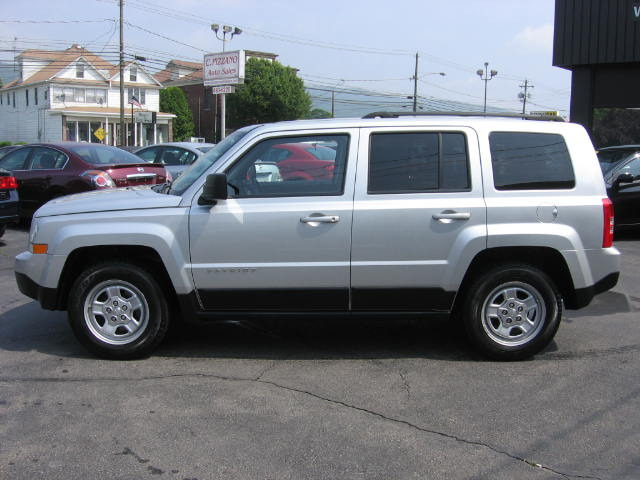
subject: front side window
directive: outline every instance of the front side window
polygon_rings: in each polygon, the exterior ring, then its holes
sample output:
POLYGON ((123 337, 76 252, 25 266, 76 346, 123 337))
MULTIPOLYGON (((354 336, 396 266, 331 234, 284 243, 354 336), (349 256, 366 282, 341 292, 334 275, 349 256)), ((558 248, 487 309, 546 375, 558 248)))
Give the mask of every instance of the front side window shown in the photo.
POLYGON ((569 153, 563 137, 558 134, 517 132, 494 132, 489 135, 494 181, 494 185, 497 190, 544 190, 569 189, 575 187, 575 178, 569 153))
POLYGON ((32 149, 30 148, 20 148, 13 152, 11 152, 5 156, 0 160, 0 168, 10 171, 19 170, 24 170, 25 168, 26 161, 32 149))
POLYGON ((255 126, 248 126, 235 131, 229 135, 206 154, 200 157, 183 173, 172 183, 169 193, 176 195, 181 195, 219 159, 229 150, 246 136, 250 132, 258 127, 255 126))
POLYGON ((413 193, 443 191, 461 191, 470 189, 466 138, 464 134, 456 132, 405 132, 401 133, 376 133, 371 135, 370 148, 368 190, 368 194, 401 193, 413 193))
POLYGON ((251 197, 341 195, 344 190, 344 181, 349 139, 348 134, 340 135, 319 135, 299 137, 284 137, 265 140, 252 147, 246 154, 231 167, 227 173, 230 188, 229 195, 236 198, 251 197), (335 150, 334 160, 321 160, 309 153, 308 149, 320 145, 335 150))

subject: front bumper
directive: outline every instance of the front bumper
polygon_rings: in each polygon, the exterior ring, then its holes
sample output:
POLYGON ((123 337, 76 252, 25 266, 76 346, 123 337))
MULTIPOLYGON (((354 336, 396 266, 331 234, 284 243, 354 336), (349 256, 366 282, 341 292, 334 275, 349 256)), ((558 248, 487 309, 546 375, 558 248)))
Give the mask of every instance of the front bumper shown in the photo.
POLYGON ((21 293, 33 299, 37 300, 44 309, 53 310, 59 309, 58 302, 58 289, 43 287, 39 285, 25 274, 16 271, 15 276, 18 287, 21 293))

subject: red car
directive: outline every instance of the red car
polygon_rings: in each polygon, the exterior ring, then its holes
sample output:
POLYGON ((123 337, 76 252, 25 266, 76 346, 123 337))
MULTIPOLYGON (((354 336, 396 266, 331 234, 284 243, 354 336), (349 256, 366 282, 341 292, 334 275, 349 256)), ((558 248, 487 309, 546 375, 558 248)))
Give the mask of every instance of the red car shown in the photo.
POLYGON ((332 179, 335 163, 336 150, 327 146, 319 145, 312 143, 275 144, 268 152, 263 161, 275 163, 278 167, 283 180, 294 180, 298 179, 311 180, 323 180, 332 179))
POLYGON ((0 159, 0 168, 10 171, 17 180, 20 205, 20 216, 28 218, 32 216, 36 209, 51 199, 64 195, 108 188, 159 184, 167 182, 168 174, 163 166, 146 163, 135 155, 118 148, 100 144, 65 142, 32 144, 19 147, 0 159))

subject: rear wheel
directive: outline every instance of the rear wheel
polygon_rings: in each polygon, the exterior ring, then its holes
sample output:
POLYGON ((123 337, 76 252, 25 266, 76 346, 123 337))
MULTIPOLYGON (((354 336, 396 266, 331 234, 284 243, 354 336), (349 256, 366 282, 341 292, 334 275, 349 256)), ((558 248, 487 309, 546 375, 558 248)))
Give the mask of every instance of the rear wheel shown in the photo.
POLYGON ((464 320, 467 333, 474 346, 487 356, 499 360, 518 360, 527 358, 537 353, 547 346, 553 338, 560 324, 562 309, 562 300, 554 284, 545 273, 531 266, 511 264, 498 267, 476 278, 468 290, 469 293, 465 303, 464 320))
POLYGON ((114 359, 129 359, 147 356, 161 341, 165 335, 169 325, 169 312, 165 296, 159 285, 148 272, 136 265, 118 262, 100 264, 85 270, 74 283, 69 299, 69 321, 75 335, 83 345, 98 356, 114 359))

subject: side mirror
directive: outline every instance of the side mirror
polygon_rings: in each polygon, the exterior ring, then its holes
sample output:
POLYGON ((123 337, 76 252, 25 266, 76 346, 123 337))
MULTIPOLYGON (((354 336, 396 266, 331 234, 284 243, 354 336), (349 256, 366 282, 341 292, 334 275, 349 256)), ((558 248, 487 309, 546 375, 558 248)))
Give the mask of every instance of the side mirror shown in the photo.
POLYGON ((614 184, 614 186, 617 187, 621 184, 626 183, 633 183, 635 179, 635 178, 631 173, 627 172, 623 173, 622 173, 615 179, 614 184))
POLYGON ((215 205, 218 200, 225 200, 228 198, 227 185, 227 178, 226 174, 220 173, 216 173, 207 175, 204 186, 203 191, 198 200, 198 205, 215 205))

